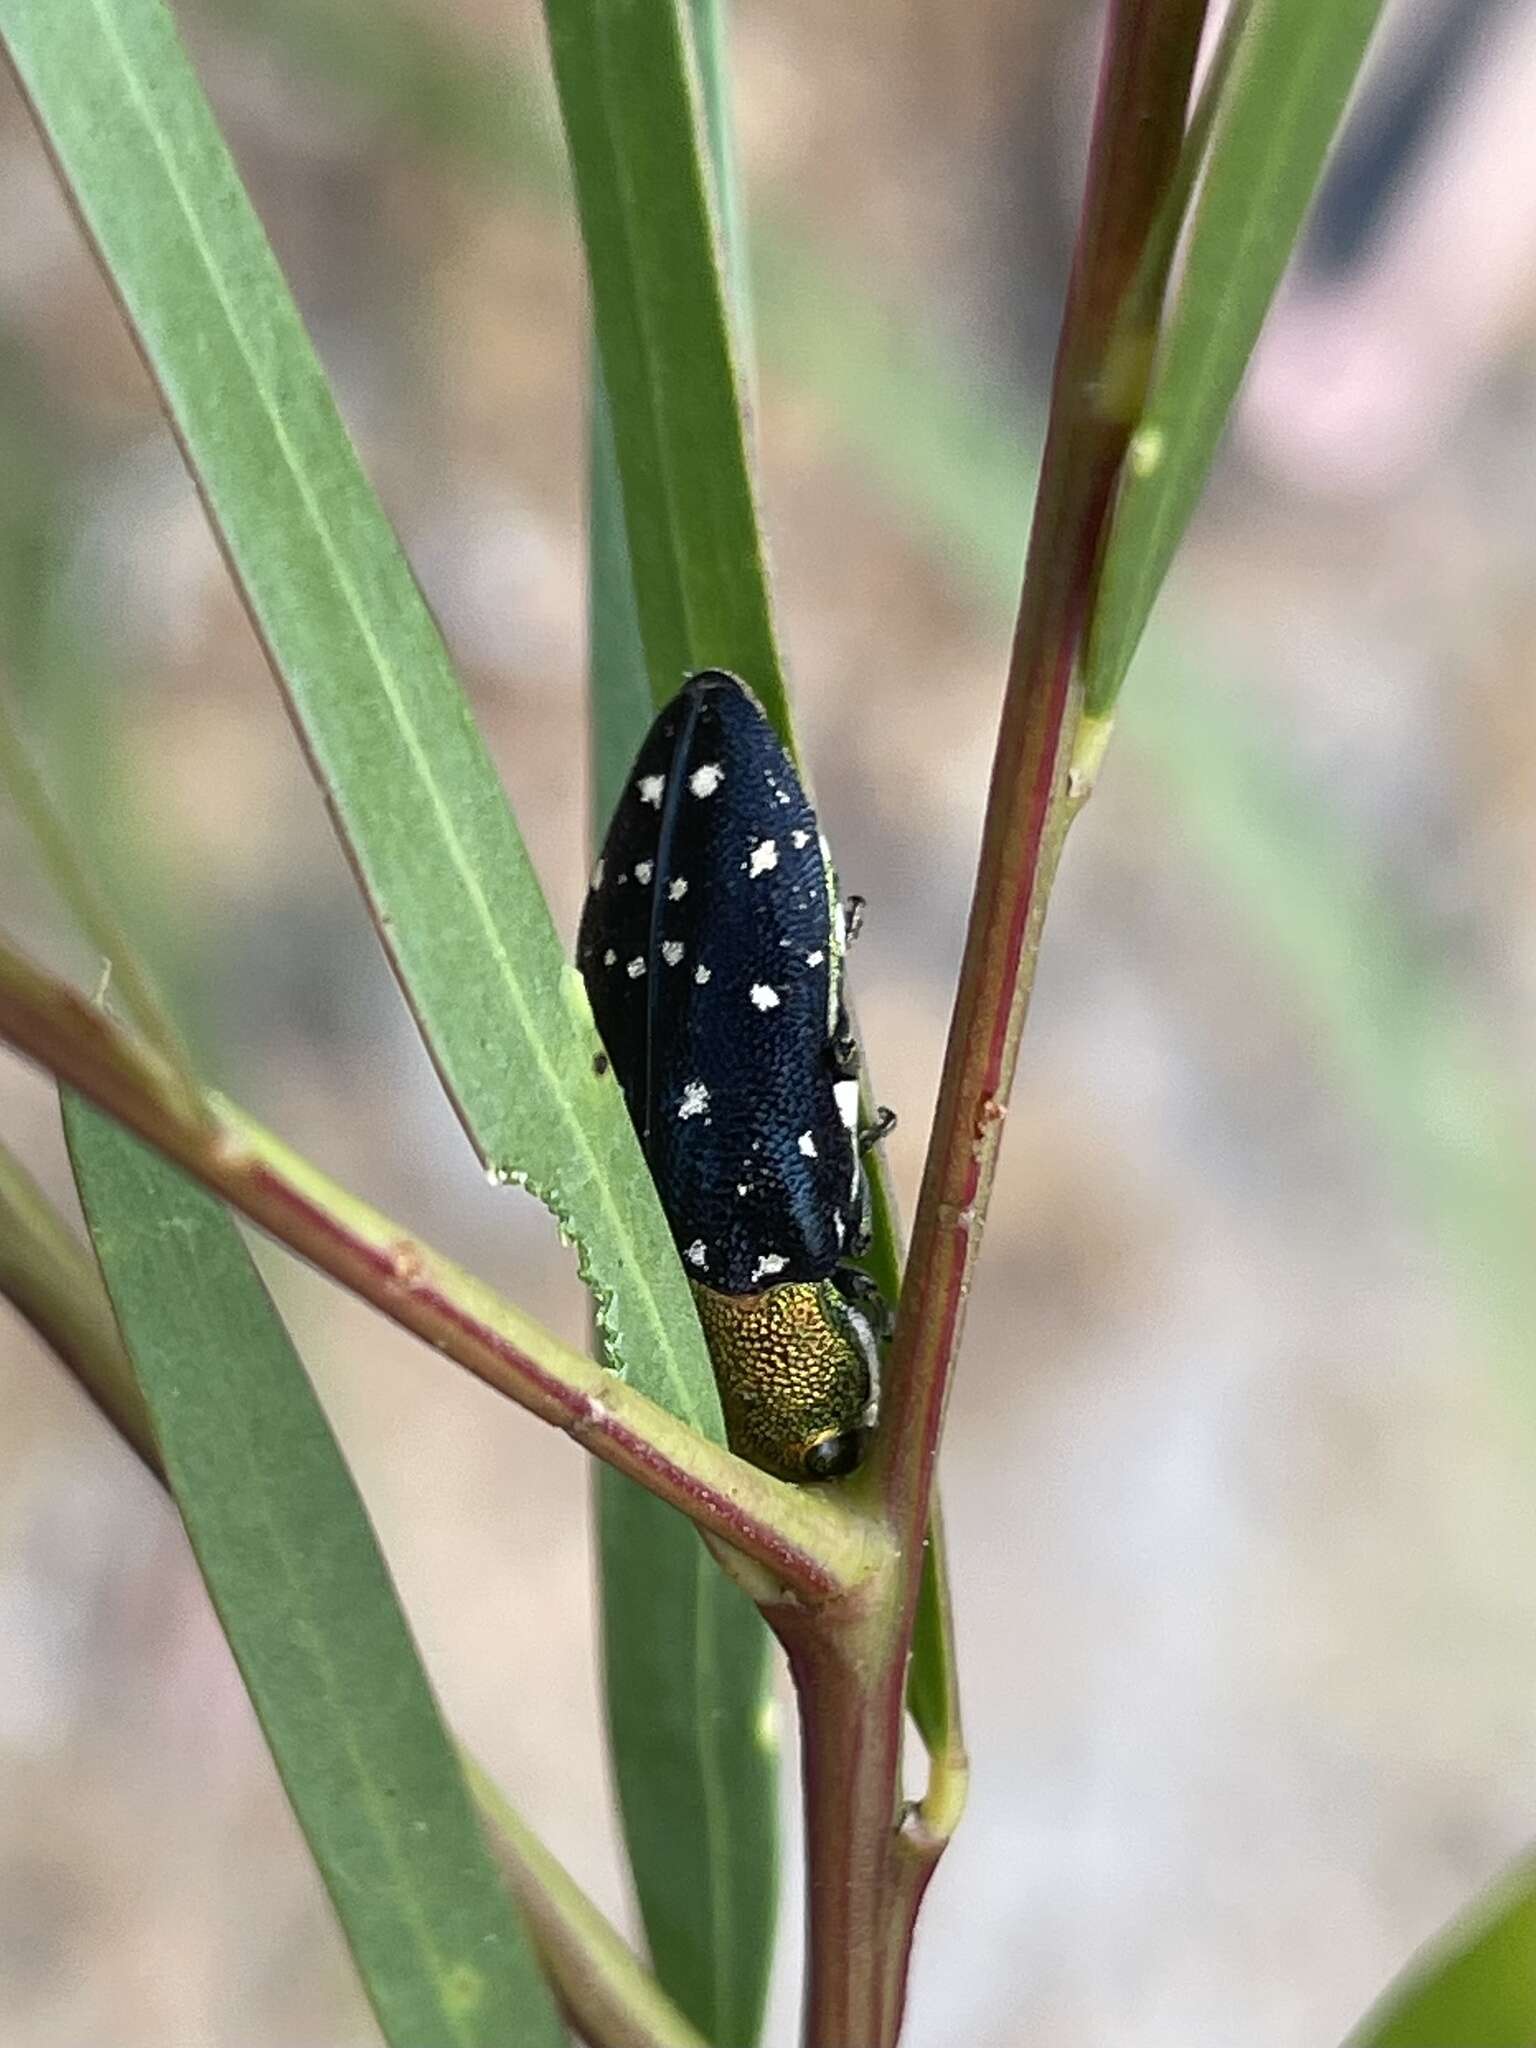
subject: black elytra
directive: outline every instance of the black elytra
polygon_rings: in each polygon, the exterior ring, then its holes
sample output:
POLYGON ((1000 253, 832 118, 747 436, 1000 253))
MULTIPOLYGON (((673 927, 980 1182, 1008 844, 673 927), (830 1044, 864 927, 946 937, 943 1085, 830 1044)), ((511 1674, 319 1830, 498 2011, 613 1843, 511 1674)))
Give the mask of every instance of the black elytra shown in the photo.
POLYGON ((600 1033, 625 1096, 699 1306, 733 1447, 769 1469, 792 1478, 839 1477, 859 1463, 868 1433, 875 1360, 870 1326, 852 1298, 865 1291, 847 1263, 867 1246, 866 1191, 860 1157, 857 1077, 841 991, 846 931, 834 873, 814 813, 791 760, 746 685, 721 670, 693 675, 657 718, 642 745, 612 819, 583 913, 576 955, 600 1033))

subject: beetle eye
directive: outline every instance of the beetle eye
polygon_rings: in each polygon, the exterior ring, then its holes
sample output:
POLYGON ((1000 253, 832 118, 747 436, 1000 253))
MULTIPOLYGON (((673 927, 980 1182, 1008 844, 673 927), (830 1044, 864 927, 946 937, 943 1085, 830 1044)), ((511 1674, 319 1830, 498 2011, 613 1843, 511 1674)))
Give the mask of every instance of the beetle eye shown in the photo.
POLYGON ((868 1432, 857 1429, 824 1435, 813 1441, 806 1449, 803 1462, 806 1476, 813 1481, 840 1478, 853 1472, 862 1461, 868 1432))

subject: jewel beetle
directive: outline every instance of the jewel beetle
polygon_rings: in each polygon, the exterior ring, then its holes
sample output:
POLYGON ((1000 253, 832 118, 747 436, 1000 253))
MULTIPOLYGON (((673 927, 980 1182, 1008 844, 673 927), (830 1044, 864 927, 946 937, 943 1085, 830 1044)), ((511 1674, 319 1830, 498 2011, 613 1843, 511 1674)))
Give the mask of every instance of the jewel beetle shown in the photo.
POLYGON ((766 1469, 793 1480, 839 1478, 859 1464, 872 1426, 877 1358, 868 1305, 872 1284, 850 1264, 868 1245, 856 1059, 841 991, 848 926, 825 842, 794 765, 747 686, 723 670, 693 675, 655 720, 632 767, 590 882, 576 952, 599 1031, 638 1132, 691 1285, 717 1377, 731 1447, 766 1469))

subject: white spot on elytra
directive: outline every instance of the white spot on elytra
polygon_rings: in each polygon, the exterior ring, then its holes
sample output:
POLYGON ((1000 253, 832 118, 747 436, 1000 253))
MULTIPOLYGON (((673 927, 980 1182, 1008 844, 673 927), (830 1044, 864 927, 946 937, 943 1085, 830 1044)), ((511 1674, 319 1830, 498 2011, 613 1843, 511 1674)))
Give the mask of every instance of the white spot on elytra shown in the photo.
POLYGON ((719 764, 703 764, 689 776, 689 789, 695 797, 706 798, 715 792, 723 779, 723 770, 719 764))
POLYGON ((769 1252, 761 1255, 755 1263, 750 1277, 752 1282, 774 1275, 782 1271, 787 1263, 786 1256, 773 1252, 769 1252))
POLYGON ((813 967, 821 965, 826 957, 821 949, 815 949, 805 956, 807 965, 813 967))
POLYGON ((775 787, 774 793, 778 803, 784 806, 788 806, 791 801, 789 794, 781 788, 775 787))
POLYGON ((680 901, 686 894, 689 886, 686 878, 679 876, 672 880, 668 889, 668 896, 671 901, 680 901))
POLYGON ((777 867, 778 857, 776 842, 772 839, 765 839, 752 849, 748 865, 749 875, 754 878, 777 867))
POLYGON ((603 964, 609 968, 616 964, 617 956, 616 951, 611 947, 606 949, 603 955, 603 964))
POLYGON ((653 872, 653 864, 649 860, 636 863, 634 870, 635 879, 642 885, 649 885, 653 872))
POLYGON ((845 1241, 846 1232, 843 1218, 840 1211, 833 1211, 833 1222, 838 1244, 841 1249, 845 1241))
POLYGON ((661 775, 649 775, 639 778, 635 786, 641 802, 659 810, 665 787, 665 778, 661 775))
POLYGON ((793 847, 797 850, 803 850, 809 841, 809 834, 801 829, 796 829, 791 835, 793 847))
POLYGON ((751 1002, 757 1010, 765 1012, 780 1006, 780 997, 773 988, 764 984, 753 984, 749 992, 751 1002))
POLYGON ((695 969, 694 979, 697 985, 702 986, 707 984, 711 978, 711 970, 701 962, 695 969))
POLYGON ((859 1083, 852 1078, 833 1082, 833 1094, 841 1120, 847 1129, 853 1132, 857 1127, 859 1112, 859 1083))
POLYGON ((685 1120, 704 1113, 710 1103, 709 1091, 701 1081, 693 1080, 685 1084, 678 1113, 679 1120, 685 1120))
POLYGON ((819 1157, 811 1130, 807 1130, 800 1135, 797 1141, 799 1152, 808 1159, 814 1159, 819 1157))
POLYGON ((645 973, 645 962, 642 956, 636 956, 627 962, 625 969, 630 979, 639 979, 645 973))
POLYGON ((676 940, 663 941, 661 949, 664 960, 669 965, 674 966, 680 963, 684 954, 684 942, 676 940))
POLYGON ((751 1191, 751 1183, 738 1183, 736 1186, 736 1191, 739 1197, 746 1197, 751 1191))
POLYGON ((698 1268, 704 1268, 707 1262, 707 1249, 702 1239, 697 1239, 687 1247, 685 1254, 686 1259, 698 1268))

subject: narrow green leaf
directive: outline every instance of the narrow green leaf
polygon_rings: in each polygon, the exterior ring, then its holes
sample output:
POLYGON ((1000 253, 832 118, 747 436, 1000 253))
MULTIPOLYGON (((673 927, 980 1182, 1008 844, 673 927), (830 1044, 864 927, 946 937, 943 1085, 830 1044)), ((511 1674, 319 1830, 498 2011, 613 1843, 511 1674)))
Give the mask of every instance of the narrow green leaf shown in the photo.
POLYGON ((961 1748, 958 1688, 942 1506, 936 1494, 924 1550, 906 1692, 907 1709, 931 1757, 943 1756, 961 1748))
MULTIPOLYGON (((558 182, 536 131, 508 124, 476 58, 460 40, 382 0, 360 9, 356 0, 337 0, 318 18, 298 0, 213 0, 248 32, 263 31, 309 74, 391 120, 460 169, 489 170, 542 194, 558 182)), ((595 481, 590 493, 589 569, 593 628, 591 647, 594 700, 600 705, 629 690, 637 707, 627 722, 599 716, 593 724, 594 786, 601 793, 597 818, 604 823, 651 706, 671 693, 665 686, 652 697, 632 618, 625 634, 609 635, 599 623, 610 591, 621 587, 632 613, 627 547, 601 379, 594 378, 593 460, 595 481)), ((855 408, 867 377, 870 347, 888 355, 892 337, 865 303, 781 222, 757 239, 782 306, 821 308, 813 331, 844 356, 855 408)), ((896 422, 905 441, 925 440, 931 450, 929 490, 958 499, 971 493, 966 461, 956 461, 951 434, 963 431, 957 409, 937 385, 922 393, 923 407, 896 422)), ((915 1694, 954 1705, 952 1658, 945 1608, 936 1608, 930 1553, 925 1568, 924 1614, 944 1625, 920 1628, 910 1669, 915 1694)), ((874 1240, 868 1264, 889 1300, 899 1293, 899 1232, 882 1155, 870 1158, 874 1240)), ((720 14, 705 8, 693 11, 707 127, 719 179, 718 109, 724 105, 718 51, 720 14)), ((753 325, 742 272, 747 251, 734 226, 738 216, 734 179, 728 179, 719 205, 732 306, 744 358, 753 325)), ((1010 485, 1016 492, 1023 451, 991 439, 967 455, 1005 464, 1010 485)), ((519 106, 531 101, 525 82, 513 73, 505 87, 519 106)), ((805 341, 796 326, 794 337, 793 355, 805 341)))
MULTIPOLYGON (((761 2029, 772 1962, 776 1916, 778 1767, 768 1632, 754 1605, 715 1565, 687 1520, 613 1472, 596 1475, 605 1703, 626 1847, 654 1968, 664 1987, 716 2048, 751 2048, 761 2029)), ((611 420, 600 373, 594 367, 590 462, 590 683, 594 839, 600 839, 653 712, 625 532, 611 420)), ((700 36, 716 185, 734 193, 721 21, 712 0, 700 0, 692 15, 700 36)))
POLYGON ((1349 2039, 1345 2048, 1511 2048, 1532 2048, 1536 2041, 1536 1860, 1531 1859, 1461 1917, 1416 1958, 1349 2039))
MULTIPOLYGON (((688 2024, 626 1944, 517 1814, 469 1753, 459 1748, 459 1759, 495 1864, 523 1915, 543 1966, 574 2024, 607 2048, 703 2048, 702 2037, 688 2024)), ((0 1145, 0 1289, 49 1345, 158 1481, 164 1482, 162 1455, 95 1256, 72 1231, 22 1167, 0 1145)))
POLYGON ((1381 0, 1255 0, 1237 26, 1212 115, 1205 172, 1188 239, 1185 263, 1163 330, 1141 421, 1133 439, 1104 553, 1085 663, 1085 702, 1088 715, 1102 716, 1112 708, 1164 577, 1203 487, 1221 433, 1266 312, 1295 242, 1380 10, 1381 0))
POLYGON ((752 491, 746 433, 699 129, 700 87, 680 0, 616 7, 607 0, 545 0, 549 34, 587 256, 600 367, 610 405, 640 632, 653 699, 663 703, 690 673, 713 665, 733 670, 748 682, 787 741, 789 730, 752 491))
POLYGON ((596 1479, 602 1569, 603 1676, 610 1744, 628 1855, 653 1966, 663 1987, 714 2048, 752 2048, 761 2030, 773 1955, 777 1902, 778 1749, 767 1630, 751 1601, 721 1572, 691 1525, 672 1508, 606 1469, 596 1479))
POLYGON ((287 686, 313 762, 443 1079, 493 1176, 525 1183, 576 1238, 610 1353, 637 1386, 719 1440, 719 1404, 680 1268, 613 1077, 594 1073, 597 1041, 579 978, 568 964, 495 774, 433 621, 350 444, 287 290, 160 0, 0 0, 0 34, 162 388, 257 625, 287 686))
MULTIPOLYGON (((602 1467, 595 1476, 600 1561, 604 1688, 612 1758, 629 1860, 653 1962, 660 1982, 709 2040, 723 2048, 749 2048, 760 2032, 772 1961, 777 1899, 777 1768, 769 1634, 753 1603, 715 1566, 688 1520, 618 1474, 602 1467)), ((651 716, 601 382, 594 376, 590 513, 590 677, 594 836, 600 836, 651 716)))
POLYGON ((299 1820, 339 1915, 368 1995, 391 2048, 556 2048, 562 2036, 547 1990, 495 1870, 363 1505, 309 1383, 232 1220, 218 1203, 80 1098, 65 1096, 66 1133, 91 1236, 194 1550, 299 1820))

